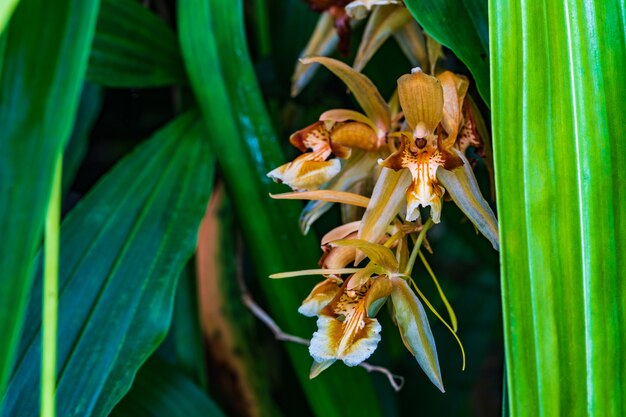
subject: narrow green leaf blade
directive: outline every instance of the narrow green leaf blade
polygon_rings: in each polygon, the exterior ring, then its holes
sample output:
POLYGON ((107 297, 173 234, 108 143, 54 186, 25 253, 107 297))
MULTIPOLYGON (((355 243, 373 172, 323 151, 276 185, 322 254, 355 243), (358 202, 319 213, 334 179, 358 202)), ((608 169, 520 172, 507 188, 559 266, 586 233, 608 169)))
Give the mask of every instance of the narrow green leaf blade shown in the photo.
POLYGON ((86 66, 89 48, 95 27, 98 0, 22 0, 16 10, 2 36, 4 47, 0 68, 0 188, 0 232, 3 237, 3 251, 0 257, 0 328, 2 332, 0 339, 0 399, 4 393, 6 382, 10 374, 19 337, 28 292, 32 282, 31 262, 40 241, 46 208, 50 193, 55 158, 68 138, 74 122, 78 100, 86 66), (68 33, 72 34, 72 42, 65 41, 68 33))
POLYGON ((429 35, 443 45, 450 49, 467 65, 475 79, 480 94, 484 101, 489 104, 490 86, 488 53, 489 55, 488 14, 487 0, 441 0, 437 1, 405 0, 406 5, 414 17, 429 35))
MULTIPOLYGON (((179 2, 178 13, 182 52, 191 83, 202 110, 211 140, 238 212, 239 220, 253 254, 262 289, 270 302, 268 307, 272 316, 285 331, 300 335, 313 334, 312 322, 298 315, 297 307, 312 287, 304 282, 279 283, 265 278, 273 273, 306 268, 315 265, 319 256, 318 246, 312 237, 303 237, 298 230, 298 208, 288 202, 269 200, 268 193, 274 188, 266 176, 267 172, 284 162, 267 116, 250 61, 243 30, 242 2, 183 0, 179 2)), ((361 372, 337 366, 315 381, 308 381, 309 370, 312 360, 303 347, 287 345, 294 366, 315 413, 320 416, 339 416, 350 414, 377 416, 381 413, 373 386, 367 377, 361 372), (347 401, 343 398, 358 398, 360 401, 347 401)))
POLYGON ((186 80, 177 40, 175 34, 162 18, 156 15, 136 1, 128 0, 103 0, 98 20, 96 32, 89 60, 87 79, 91 82, 109 87, 156 87, 177 84, 185 84, 186 80))
POLYGON ((110 415, 114 417, 136 417, 140 416, 163 417, 224 417, 223 413, 208 395, 204 392, 185 374, 163 359, 157 356, 152 356, 139 370, 130 391, 116 407, 110 415))
MULTIPOLYGON (((140 146, 108 173, 68 216, 62 224, 61 239, 57 396, 58 414, 65 416, 105 416, 127 391, 138 367, 156 349, 168 330, 177 278, 195 249, 196 235, 211 190, 213 165, 196 113, 188 113, 178 118, 140 146)), ((19 361, 5 397, 4 416, 36 416, 38 412, 38 392, 40 360, 41 289, 38 283, 34 290, 26 321, 19 361)))
POLYGON ((626 290, 624 285, 626 249, 625 140, 623 105, 626 92, 623 69, 626 65, 625 27, 623 2, 602 0, 555 2, 492 0, 490 4, 491 21, 494 142, 497 193, 501 232, 504 318, 510 412, 512 416, 550 416, 555 415, 588 416, 625 415, 624 388, 626 381, 626 360, 623 354, 626 337, 626 290))

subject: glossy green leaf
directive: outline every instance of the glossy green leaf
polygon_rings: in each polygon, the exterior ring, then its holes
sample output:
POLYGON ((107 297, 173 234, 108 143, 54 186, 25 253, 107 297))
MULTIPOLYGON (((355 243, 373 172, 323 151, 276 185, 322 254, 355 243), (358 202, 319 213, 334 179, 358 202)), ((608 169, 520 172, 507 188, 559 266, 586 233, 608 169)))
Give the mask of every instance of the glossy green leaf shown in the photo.
MULTIPOLYGON (((314 323, 298 315, 297 308, 312 286, 303 281, 272 281, 265 278, 272 273, 307 268, 315 265, 320 254, 316 243, 312 237, 303 237, 298 231, 298 207, 288 202, 271 200, 267 193, 276 189, 266 176, 267 172, 284 162, 278 144, 272 131, 250 62, 242 26, 242 1, 226 1, 180 0, 178 11, 182 51, 193 89, 200 104, 210 137, 231 194, 260 278, 260 286, 270 301, 268 308, 273 317, 285 331, 302 336, 312 335, 314 323), (290 256, 282 255, 288 247, 290 256)), ((300 346, 287 345, 290 356, 314 413, 320 416, 337 416, 350 414, 379 415, 380 411, 374 390, 369 379, 361 372, 336 366, 317 380, 309 382, 309 368, 312 362, 306 350, 300 346), (345 402, 343 398, 358 398, 360 400, 345 402)))
POLYGON ((0 231, 3 237, 3 252, 0 256, 0 327, 2 334, 0 341, 0 399, 4 392, 6 381, 10 374, 18 341, 28 293, 32 283, 31 261, 40 242, 44 218, 51 187, 55 159, 69 137, 73 124, 87 61, 88 51, 94 31, 98 4, 98 0, 22 0, 1 37, 5 43, 0 65, 0 180, 0 231), (66 33, 72 33, 73 42, 65 42, 66 33))
POLYGON ((625 339, 626 331, 626 289, 624 282, 626 267, 626 166, 624 114, 626 51, 623 1, 602 0, 555 2, 492 0, 490 4, 492 55, 494 149, 501 241, 502 283, 510 414, 514 416, 617 416, 626 414, 624 390, 626 379, 625 339))
POLYGON ((123 400, 118 404, 110 415, 114 417, 221 417, 225 415, 208 395, 181 371, 163 359, 155 355, 148 360, 139 370, 130 390, 123 400))
POLYGON ((489 102, 490 87, 489 70, 489 36, 487 0, 442 0, 434 1, 412 0, 405 0, 405 4, 418 22, 431 37, 454 52, 458 58, 466 64, 474 77, 480 94, 487 104, 489 102))
MULTIPOLYGON (((58 416, 105 416, 127 391, 138 367, 156 349, 168 330, 177 278, 194 251, 197 229, 211 191, 213 163, 196 114, 185 114, 159 131, 107 174, 67 217, 62 224, 61 235, 57 398, 58 416)), ((4 416, 35 417, 38 413, 38 392, 40 360, 41 287, 39 282, 34 288, 26 320, 18 362, 5 397, 4 416)))
POLYGON ((161 17, 156 15, 135 0, 102 0, 101 10, 98 19, 96 32, 89 60, 87 78, 90 82, 110 87, 154 87, 186 83, 178 42, 174 33, 161 17))
POLYGON ((0 5, 0 34, 3 32, 15 8, 19 2, 19 0, 4 0, 0 5))

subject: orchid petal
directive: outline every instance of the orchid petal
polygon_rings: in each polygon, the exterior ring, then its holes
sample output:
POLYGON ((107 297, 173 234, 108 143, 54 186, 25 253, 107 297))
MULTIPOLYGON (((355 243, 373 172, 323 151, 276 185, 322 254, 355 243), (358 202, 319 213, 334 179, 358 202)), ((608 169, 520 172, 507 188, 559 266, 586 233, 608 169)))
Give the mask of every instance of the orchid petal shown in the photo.
MULTIPOLYGON (((334 18, 328 13, 322 13, 307 45, 301 54, 302 57, 311 56, 327 56, 336 48, 338 41, 338 37, 334 27, 334 18)), ((319 64, 310 65, 306 65, 298 61, 291 79, 291 96, 296 97, 310 81, 319 67, 319 64)))
POLYGON ((320 115, 319 120, 324 121, 342 122, 353 121, 360 122, 369 126, 375 131, 377 130, 376 125, 366 116, 359 112, 353 110, 345 109, 333 109, 325 112, 320 115))
POLYGON ((357 194, 346 192, 327 190, 317 190, 313 191, 296 192, 277 194, 270 194, 270 197, 276 199, 299 200, 319 200, 336 203, 349 204, 361 207, 367 207, 370 199, 366 197, 357 194))
POLYGON ((320 267, 330 269, 344 268, 349 264, 354 262, 356 255, 356 249, 347 247, 336 247, 331 249, 323 255, 319 262, 320 267))
POLYGON ((479 231, 491 242, 495 250, 499 250, 499 246, 498 225, 497 220, 487 201, 483 198, 469 163, 463 154, 456 149, 452 150, 465 162, 462 166, 451 171, 442 168, 438 169, 436 174, 438 180, 445 188, 449 193, 455 203, 472 222, 479 231))
POLYGON ((395 321, 397 324, 403 341, 408 350, 414 355, 418 363, 434 385, 435 385, 444 393, 443 385, 434 338, 424 309, 420 301, 412 291, 406 281, 400 278, 390 278, 393 288, 391 295, 395 321))
POLYGON ((409 11, 405 7, 387 6, 381 6, 374 9, 367 23, 353 66, 356 71, 360 72, 375 53, 389 37, 413 19, 409 11))
POLYGON ((300 276, 323 275, 333 275, 352 274, 358 272, 363 268, 343 268, 331 269, 321 268, 319 269, 313 269, 294 271, 279 273, 272 274, 268 277, 274 279, 279 279, 295 277, 300 276))
POLYGON ((330 243, 330 242, 345 238, 352 233, 357 232, 360 225, 360 221, 355 221, 350 223, 349 223, 338 226, 328 232, 322 237, 321 241, 321 245, 324 246, 330 243))
POLYGON ((407 58, 413 67, 419 66, 423 68, 430 68, 425 36, 423 35, 422 30, 418 24, 413 18, 408 23, 403 26, 397 31, 394 34, 396 41, 407 58))
POLYGON ((376 125, 379 136, 390 129, 390 112, 389 107, 372 82, 365 76, 357 72, 347 65, 340 61, 325 57, 313 57, 300 59, 303 64, 318 63, 322 64, 342 80, 353 94, 357 101, 363 109, 365 113, 376 125))
POLYGON ((338 174, 341 169, 341 162, 337 159, 333 159, 326 161, 315 160, 315 157, 311 157, 312 153, 305 153, 292 161, 277 168, 268 173, 267 176, 277 182, 286 184, 296 191, 301 190, 315 190, 338 174))
POLYGON ((413 70, 411 74, 406 74, 398 79, 398 90, 400 102, 402 108, 407 122, 411 129, 415 138, 424 138, 433 134, 435 129, 441 120, 443 113, 443 91, 439 80, 426 74, 418 67, 413 70))
POLYGON ((360 315, 349 318, 342 322, 335 318, 326 316, 320 316, 317 321, 318 330, 313 335, 309 349, 310 354, 316 362, 321 363, 330 360, 339 359, 349 366, 356 366, 368 358, 375 350, 381 338, 380 335, 381 327, 377 319, 364 317, 360 315))
POLYGON ((410 174, 408 170, 402 170, 397 172, 384 167, 374 188, 371 199, 362 220, 359 231, 358 238, 364 240, 375 243, 379 241, 385 234, 388 226, 393 220, 398 213, 405 202, 405 191, 409 185, 411 180, 410 174))
POLYGON ((432 37, 425 33, 427 47, 430 64, 430 74, 435 76, 436 72, 437 62, 440 58, 445 58, 442 49, 442 45, 432 37))
POLYGON ((331 145, 334 151, 336 145, 340 145, 350 149, 355 148, 370 152, 379 148, 379 139, 377 134, 369 125, 358 122, 348 122, 336 126, 332 130, 331 135, 331 145))
MULTIPOLYGON (((333 178, 327 186, 328 190, 345 192, 353 188, 354 185, 364 180, 372 174, 372 166, 376 160, 376 154, 358 150, 353 153, 350 159, 346 161, 340 174, 333 178)), ((332 207, 332 203, 324 201, 310 201, 301 212, 299 224, 303 234, 307 234, 312 224, 332 207)))
POLYGON ((364 19, 371 10, 373 6, 396 5, 400 5, 400 0, 356 0, 349 3, 345 8, 347 13, 351 18, 356 19, 364 19))
POLYGON ((381 266, 389 273, 399 272, 399 265, 391 249, 379 244, 372 243, 368 241, 360 239, 345 239, 343 240, 338 240, 330 243, 330 245, 335 246, 353 247, 363 252, 372 262, 381 266))
POLYGON ((311 368, 309 376, 310 380, 316 377, 333 364, 336 360, 337 359, 330 359, 322 362, 318 362, 314 361, 311 368))
POLYGON ((449 71, 445 71, 437 76, 441 83, 444 100, 443 116, 441 123, 448 134, 448 136, 443 145, 446 149, 452 146, 455 142, 463 121, 463 113, 462 115, 463 104, 469 85, 467 77, 461 75, 457 75, 449 71))
POLYGON ((387 299, 391 294, 393 286, 388 276, 380 276, 380 277, 372 279, 372 284, 365 297, 365 307, 369 318, 370 317, 374 317, 387 299))
POLYGON ((335 278, 327 278, 327 279, 317 284, 298 309, 298 312, 304 316, 311 317, 317 316, 323 308, 333 300, 340 290, 340 285, 337 284, 342 281, 335 278))

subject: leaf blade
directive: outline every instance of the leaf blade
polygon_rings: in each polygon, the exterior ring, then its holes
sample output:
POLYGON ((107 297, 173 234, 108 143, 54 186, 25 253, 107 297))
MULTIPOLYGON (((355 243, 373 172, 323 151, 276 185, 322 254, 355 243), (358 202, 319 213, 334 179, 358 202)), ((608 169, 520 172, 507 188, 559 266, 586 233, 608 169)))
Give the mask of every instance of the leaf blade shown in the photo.
POLYGON ((0 398, 2 398, 12 366, 22 324, 27 295, 32 282, 31 261, 40 239, 47 202, 50 194, 54 160, 68 138, 75 117, 79 94, 87 63, 88 49, 93 35, 99 1, 65 0, 53 3, 40 0, 23 0, 19 4, 2 36, 4 45, 0 79, 0 122, 2 126, 0 145, 1 164, 0 189, 3 197, 0 203, 0 229, 5 236, 5 247, 11 249, 0 256, 0 269, 4 272, 0 289, 0 326, 3 330, 0 346, 0 398), (76 35, 75 42, 63 42, 66 31, 76 35), (51 62, 53 70, 43 71, 42 67, 50 69, 51 62))
MULTIPOLYGON (((213 171, 196 114, 187 113, 168 125, 117 165, 81 202, 63 222, 61 243, 60 306, 57 399, 59 415, 106 415, 128 389, 135 371, 160 343, 168 329, 176 280, 195 247, 196 230, 205 208, 213 171)), ((5 400, 5 415, 36 416, 38 411, 37 393, 31 389, 38 384, 40 325, 41 309, 39 299, 41 290, 38 283, 31 301, 22 344, 21 360, 12 378, 5 400)))

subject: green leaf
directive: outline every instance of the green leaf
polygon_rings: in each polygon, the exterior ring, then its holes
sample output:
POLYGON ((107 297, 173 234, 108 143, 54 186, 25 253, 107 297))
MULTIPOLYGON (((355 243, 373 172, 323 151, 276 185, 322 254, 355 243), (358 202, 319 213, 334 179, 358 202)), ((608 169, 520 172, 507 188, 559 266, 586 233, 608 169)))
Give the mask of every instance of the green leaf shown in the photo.
POLYGON ((626 162, 623 106, 626 89, 624 74, 626 55, 623 2, 615 0, 548 2, 496 0, 490 3, 492 55, 494 149, 501 239, 502 284, 510 412, 512 416, 616 416, 625 414, 624 391, 626 380, 626 361, 623 353, 626 346, 626 293, 624 282, 626 267, 626 162))
MULTIPOLYGON (((179 2, 178 13, 182 51, 193 89, 199 102, 211 140, 238 213, 240 223, 252 252, 262 289, 270 302, 268 307, 273 317, 285 331, 300 335, 312 334, 312 322, 298 315, 297 308, 312 286, 302 282, 278 282, 265 279, 269 274, 314 266, 320 253, 317 245, 312 237, 303 237, 298 230, 298 207, 287 202, 271 200, 267 195, 274 187, 266 176, 267 172, 284 162, 280 149, 271 128, 249 59, 242 24, 242 2, 183 0, 179 2)), ((312 360, 301 346, 287 345, 291 360, 316 415, 337 416, 349 414, 380 415, 376 394, 369 379, 361 372, 339 367, 327 376, 323 375, 316 381, 308 381, 309 369, 312 360), (345 401, 344 398, 359 398, 359 401, 345 401)))
MULTIPOLYGON (((197 229, 211 191, 213 164, 196 114, 189 113, 180 117, 157 133, 122 161, 104 177, 67 217, 62 224, 61 235, 57 398, 58 416, 106 416, 128 389, 137 368, 156 349, 168 330, 177 278, 194 251, 197 229)), ((21 352, 5 398, 5 416, 36 416, 38 412, 38 392, 40 360, 41 287, 39 283, 34 288, 23 335, 21 352)))
POLYGON ((489 51, 488 16, 487 0, 441 0, 437 1, 405 0, 406 5, 414 17, 429 35, 440 43, 453 51, 459 59, 465 63, 473 75, 480 94, 484 101, 489 104, 490 87, 488 55, 489 51))
POLYGON ((0 230, 3 236, 3 251, 0 257, 0 327, 2 334, 0 341, 0 398, 2 398, 13 363, 21 328, 27 296, 32 283, 31 261, 40 242, 45 213, 50 194, 55 159, 69 137, 73 124, 87 61, 88 49, 94 32, 98 0, 23 0, 16 9, 10 24, 2 35, 4 46, 0 67, 0 195, 0 230), (66 34, 71 32, 73 41, 66 42, 66 34))
POLYGON ((190 379, 185 374, 163 359, 155 355, 151 358, 140 368, 129 392, 124 398, 114 409, 110 416, 115 417, 136 417, 141 416, 148 417, 224 417, 223 413, 208 395, 204 392, 190 379))
POLYGON ((7 25, 15 8, 19 2, 19 0, 4 0, 0 5, 0 33, 1 35, 7 25))
POLYGON ((175 34, 162 18, 156 15, 136 1, 130 0, 102 0, 101 10, 98 19, 97 28, 89 60, 87 79, 91 82, 109 87, 155 87, 176 84, 187 84, 177 40, 175 34))

